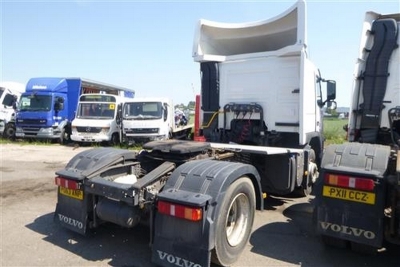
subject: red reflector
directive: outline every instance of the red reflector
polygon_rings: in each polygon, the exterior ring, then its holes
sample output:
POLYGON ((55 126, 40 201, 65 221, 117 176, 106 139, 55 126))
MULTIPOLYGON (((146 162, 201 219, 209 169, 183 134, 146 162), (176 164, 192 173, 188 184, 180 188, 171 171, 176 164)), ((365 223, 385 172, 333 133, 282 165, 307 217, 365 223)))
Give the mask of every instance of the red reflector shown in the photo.
POLYGON ((343 175, 342 175, 325 174, 325 183, 330 185, 339 186, 337 187, 351 188, 355 189, 371 191, 374 189, 375 185, 374 181, 371 179, 354 177, 343 175))
POLYGON ((56 177, 55 178, 55 183, 58 187, 59 186, 70 189, 80 189, 80 186, 78 182, 66 179, 59 176, 58 176, 56 177))
POLYGON ((162 214, 168 215, 176 217, 193 221, 198 221, 202 219, 202 208, 198 208, 176 204, 171 203, 163 201, 159 201, 158 204, 158 211, 162 214))

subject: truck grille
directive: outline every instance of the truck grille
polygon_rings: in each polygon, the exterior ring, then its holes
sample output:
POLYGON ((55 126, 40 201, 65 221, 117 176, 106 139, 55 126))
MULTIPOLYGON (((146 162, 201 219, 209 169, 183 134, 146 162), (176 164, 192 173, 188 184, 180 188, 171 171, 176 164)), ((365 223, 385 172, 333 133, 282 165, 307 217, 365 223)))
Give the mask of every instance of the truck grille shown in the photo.
POLYGON ((135 128, 131 129, 125 129, 126 134, 127 133, 142 134, 158 133, 159 132, 159 128, 135 128))
POLYGON ((86 133, 100 133, 102 129, 101 127, 91 127, 87 126, 85 127, 79 126, 81 127, 77 127, 77 131, 79 132, 86 133))
POLYGON ((46 119, 19 119, 18 118, 17 123, 21 124, 30 125, 46 125, 47 121, 46 119))

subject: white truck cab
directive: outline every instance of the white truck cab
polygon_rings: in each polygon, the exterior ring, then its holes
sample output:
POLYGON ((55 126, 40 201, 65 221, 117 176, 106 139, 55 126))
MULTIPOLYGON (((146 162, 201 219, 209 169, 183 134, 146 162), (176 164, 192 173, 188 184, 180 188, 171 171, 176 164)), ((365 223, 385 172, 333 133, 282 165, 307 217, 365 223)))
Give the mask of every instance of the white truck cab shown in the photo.
POLYGON ((71 140, 80 143, 99 143, 106 142, 112 145, 118 145, 121 139, 121 125, 120 116, 118 112, 118 108, 121 108, 124 101, 122 97, 116 95, 102 94, 86 94, 81 96, 79 102, 75 119, 72 122, 72 129, 71 140))
POLYGON ((25 90, 25 85, 20 83, 14 82, 1 82, 0 85, 0 135, 1 135, 7 138, 12 138, 15 134, 15 110, 16 104, 20 96, 25 90))
POLYGON ((175 112, 173 102, 170 98, 136 98, 129 101, 125 102, 122 112, 123 135, 123 139, 126 144, 131 144, 157 140, 165 140, 173 138, 180 138, 186 136, 192 129, 193 125, 189 124, 183 125, 180 123, 175 123, 175 112))

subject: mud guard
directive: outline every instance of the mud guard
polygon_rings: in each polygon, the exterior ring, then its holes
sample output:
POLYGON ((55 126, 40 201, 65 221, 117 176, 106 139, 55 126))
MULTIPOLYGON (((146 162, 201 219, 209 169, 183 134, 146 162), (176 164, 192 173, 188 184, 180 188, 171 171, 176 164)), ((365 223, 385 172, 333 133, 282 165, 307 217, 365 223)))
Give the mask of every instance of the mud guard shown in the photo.
POLYGON ((256 195, 256 208, 262 210, 263 208, 263 202, 260 181, 260 177, 257 171, 253 166, 245 164, 220 161, 206 160, 199 160, 185 163, 176 169, 172 174, 162 192, 158 195, 158 199, 174 203, 203 208, 203 217, 201 221, 195 222, 158 213, 155 214, 154 240, 152 248, 152 261, 162 266, 190 266, 195 267, 206 266, 210 266, 211 258, 211 251, 215 245, 215 221, 219 213, 220 204, 229 185, 238 178, 244 175, 250 177, 254 184, 256 195))
POLYGON ((385 193, 387 180, 385 174, 388 164, 390 153, 390 147, 381 145, 377 145, 354 143, 348 143, 340 145, 331 145, 326 148, 322 163, 322 167, 318 181, 315 186, 315 213, 317 233, 323 235, 367 245, 379 248, 382 244, 383 238, 385 193), (323 195, 324 177, 326 173, 337 175, 345 175, 355 177, 360 177, 374 180, 375 186, 373 193, 375 196, 375 204, 358 203, 353 201, 329 197, 323 195))
POLYGON ((97 176, 97 175, 118 163, 134 160, 136 157, 136 153, 128 150, 109 148, 93 148, 95 149, 86 150, 74 156, 67 164, 65 168, 56 172, 57 176, 65 178, 80 185, 80 188, 83 192, 83 199, 74 198, 60 193, 60 187, 59 185, 56 208, 54 215, 54 221, 64 227, 80 234, 86 234, 89 226, 89 214, 93 211, 92 204, 92 195, 85 192, 85 180, 97 176))

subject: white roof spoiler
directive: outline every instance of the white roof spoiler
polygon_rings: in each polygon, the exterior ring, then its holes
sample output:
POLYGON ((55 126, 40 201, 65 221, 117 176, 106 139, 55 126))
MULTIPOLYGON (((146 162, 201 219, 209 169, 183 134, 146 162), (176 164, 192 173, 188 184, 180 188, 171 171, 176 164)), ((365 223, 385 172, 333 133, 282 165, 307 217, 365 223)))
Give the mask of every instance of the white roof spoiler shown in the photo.
POLYGON ((282 50, 287 51, 284 53, 293 52, 297 52, 306 47, 307 38, 306 29, 306 4, 304 0, 300 0, 284 12, 277 16, 270 19, 255 22, 237 23, 223 23, 210 21, 202 19, 199 22, 195 31, 192 55, 195 61, 199 62, 208 61, 223 61, 240 57, 239 55, 250 54, 260 54, 282 50))

